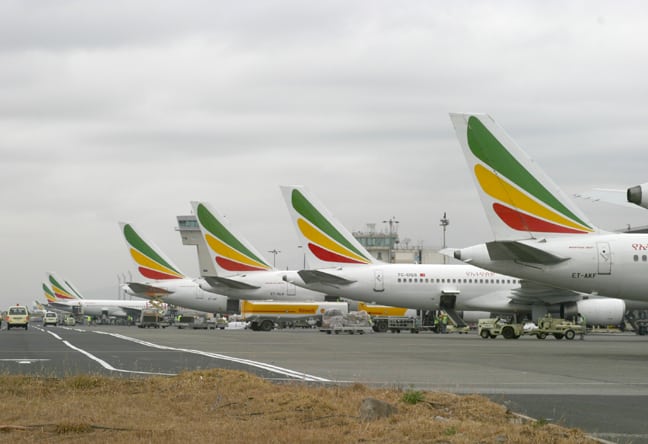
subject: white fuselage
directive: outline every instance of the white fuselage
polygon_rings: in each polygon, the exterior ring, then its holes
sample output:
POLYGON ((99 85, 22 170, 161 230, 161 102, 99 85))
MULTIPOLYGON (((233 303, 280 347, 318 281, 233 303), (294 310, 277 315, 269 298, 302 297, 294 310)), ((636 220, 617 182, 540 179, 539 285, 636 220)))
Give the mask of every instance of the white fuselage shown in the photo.
POLYGON ((234 299, 249 300, 271 300, 294 301, 323 301, 325 298, 325 294, 305 287, 303 282, 296 271, 255 271, 231 276, 227 276, 227 279, 258 287, 259 288, 245 289, 234 288, 224 285, 220 285, 213 287, 202 279, 200 286, 204 290, 226 295, 234 299))
POLYGON ((353 282, 345 285, 334 285, 323 283, 295 283, 333 296, 385 305, 427 310, 439 310, 445 306, 459 310, 468 310, 502 312, 530 311, 529 306, 511 303, 512 290, 521 287, 517 279, 466 265, 419 264, 378 264, 376 265, 355 265, 344 267, 319 269, 327 274, 334 275, 353 282))
MULTIPOLYGON (((453 309, 466 312, 480 311, 502 314, 526 314, 535 320, 549 312, 568 317, 580 312, 594 324, 606 325, 621 323, 625 310, 631 306, 619 299, 591 296, 562 290, 549 285, 540 289, 535 284, 527 282, 525 289, 518 278, 492 272, 468 265, 412 264, 382 264, 378 265, 361 265, 317 270, 353 282, 346 284, 335 285, 323 283, 308 283, 309 287, 339 297, 385 305, 425 310, 442 310, 453 309)), ((635 308, 647 308, 645 303, 635 308)))
POLYGON ((65 301, 59 301, 53 306, 58 309, 85 315, 100 317, 103 315, 119 317, 124 317, 128 316, 128 309, 140 311, 141 310, 153 307, 149 301, 141 300, 120 300, 80 299, 65 301))
POLYGON ((174 279, 143 282, 143 284, 166 290, 169 294, 143 294, 132 291, 128 285, 124 286, 126 293, 136 296, 149 299, 156 299, 166 303, 194 310, 202 311, 210 313, 222 313, 227 311, 227 303, 228 299, 225 295, 204 291, 200 286, 201 280, 196 280, 188 278, 182 279, 174 279))
POLYGON ((648 302, 648 236, 640 234, 626 234, 607 233, 548 238, 540 240, 517 241, 566 259, 561 262, 546 265, 509 260, 491 260, 485 243, 459 250, 461 260, 485 269, 543 283, 547 285, 588 293, 592 293, 608 297, 648 302))

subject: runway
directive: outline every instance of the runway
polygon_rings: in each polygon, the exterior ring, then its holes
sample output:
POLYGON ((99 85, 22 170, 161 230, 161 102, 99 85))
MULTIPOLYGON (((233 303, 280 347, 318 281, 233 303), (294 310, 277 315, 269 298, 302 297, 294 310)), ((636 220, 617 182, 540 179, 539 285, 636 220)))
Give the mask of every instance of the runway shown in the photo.
POLYGON ((244 370, 272 380, 293 380, 335 384, 358 383, 425 390, 483 394, 523 414, 582 429, 596 436, 616 442, 648 443, 648 426, 645 420, 645 409, 648 404, 648 386, 646 366, 648 355, 648 340, 644 337, 623 334, 587 336, 583 341, 538 340, 532 337, 524 337, 517 340, 483 340, 475 334, 462 335, 409 334, 327 335, 314 330, 288 330, 265 332, 242 330, 216 330, 140 329, 133 327, 49 327, 45 329, 35 325, 28 330, 0 331, 0 372, 60 376, 84 373, 95 373, 122 376, 172 375, 182 371, 217 367, 244 370))

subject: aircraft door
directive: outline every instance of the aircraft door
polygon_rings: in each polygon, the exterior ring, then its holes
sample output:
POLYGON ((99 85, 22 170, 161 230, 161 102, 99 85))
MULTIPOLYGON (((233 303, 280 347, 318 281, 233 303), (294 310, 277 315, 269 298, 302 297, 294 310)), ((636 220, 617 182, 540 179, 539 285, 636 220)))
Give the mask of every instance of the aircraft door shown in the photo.
POLYGON ((608 242, 597 242, 598 274, 611 274, 611 257, 610 246, 608 242))
POLYGON ((294 284, 286 282, 287 287, 286 290, 286 294, 289 296, 295 296, 296 294, 296 287, 294 284))
POLYGON ((384 290, 384 278, 383 271, 381 270, 375 270, 374 273, 374 288, 373 288, 375 292, 383 292, 384 290))
POLYGON ((447 309, 453 310, 455 309, 456 301, 457 296, 454 294, 442 294, 440 298, 440 300, 439 307, 444 310, 447 309))

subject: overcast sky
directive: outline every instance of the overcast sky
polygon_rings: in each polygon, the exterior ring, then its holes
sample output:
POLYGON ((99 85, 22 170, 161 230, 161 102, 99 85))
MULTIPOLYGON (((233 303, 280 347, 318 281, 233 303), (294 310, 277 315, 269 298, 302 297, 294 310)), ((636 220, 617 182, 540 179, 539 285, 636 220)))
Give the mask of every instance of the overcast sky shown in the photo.
MULTIPOLYGON (((118 275, 134 272, 117 221, 133 222, 188 274, 198 274, 194 249, 181 246, 174 216, 190 213, 190 200, 205 200, 217 207, 262 253, 278 248, 277 266, 295 268, 301 264, 300 249, 279 190, 279 184, 306 184, 348 228, 354 231, 395 216, 402 237, 435 249, 441 246, 440 216, 446 211, 450 220, 446 243, 459 248, 492 238, 448 116, 449 111, 487 112, 492 115, 567 193, 598 187, 624 187, 648 181, 648 4, 640 1, 483 1, 216 1, 42 1, 6 0, 0 3, 0 197, 3 213, 0 240, 3 280, 0 306, 43 299, 40 287, 47 271, 55 271, 75 283, 88 297, 116 297, 118 275)), ((605 229, 648 223, 648 213, 582 204, 585 211, 605 229)))

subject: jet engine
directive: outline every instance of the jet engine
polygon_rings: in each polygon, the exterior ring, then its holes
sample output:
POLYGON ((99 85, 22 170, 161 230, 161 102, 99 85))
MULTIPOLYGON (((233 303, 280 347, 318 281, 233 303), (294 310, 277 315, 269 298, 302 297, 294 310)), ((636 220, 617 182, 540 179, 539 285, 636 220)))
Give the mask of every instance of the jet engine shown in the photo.
POLYGON ((579 313, 584 316, 588 325, 619 325, 623 320, 626 309, 625 303, 622 299, 606 298, 596 298, 594 299, 586 299, 579 301, 563 304, 563 310, 562 317, 569 320, 573 319, 576 314, 579 313))
POLYGON ((648 182, 640 185, 634 186, 627 189, 627 201, 629 202, 648 209, 648 182))

